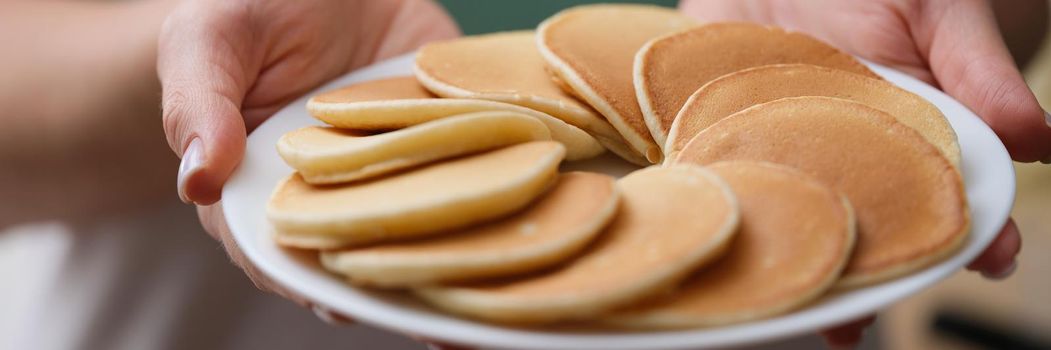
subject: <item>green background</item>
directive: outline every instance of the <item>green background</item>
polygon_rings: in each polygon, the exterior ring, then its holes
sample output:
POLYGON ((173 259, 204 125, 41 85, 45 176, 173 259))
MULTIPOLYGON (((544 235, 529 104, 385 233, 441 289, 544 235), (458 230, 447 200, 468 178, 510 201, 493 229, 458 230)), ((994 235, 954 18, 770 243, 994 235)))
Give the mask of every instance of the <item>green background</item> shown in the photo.
POLYGON ((466 35, 476 34, 497 31, 534 28, 544 19, 564 8, 582 4, 595 3, 645 3, 673 7, 677 4, 678 0, 648 0, 620 1, 608 0, 604 1, 570 0, 561 1, 547 0, 439 0, 457 21, 466 35))

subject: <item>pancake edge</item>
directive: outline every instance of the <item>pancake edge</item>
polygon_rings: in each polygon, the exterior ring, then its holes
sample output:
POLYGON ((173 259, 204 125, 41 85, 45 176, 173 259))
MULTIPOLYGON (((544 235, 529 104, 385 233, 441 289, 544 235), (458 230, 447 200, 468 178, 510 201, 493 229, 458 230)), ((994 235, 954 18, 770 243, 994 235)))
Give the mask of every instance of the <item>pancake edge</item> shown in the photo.
POLYGON ((445 253, 424 255, 420 254, 367 254, 356 255, 353 251, 343 252, 322 252, 320 258, 323 266, 330 271, 344 275, 351 283, 386 288, 416 287, 445 282, 460 282, 473 279, 505 276, 533 271, 562 262, 584 249, 614 218, 620 202, 619 189, 612 185, 613 189, 610 196, 591 221, 566 234, 559 239, 511 250, 479 252, 467 256, 445 253))
MULTIPOLYGON (((835 264, 831 273, 820 280, 816 285, 794 299, 786 301, 762 312, 748 313, 731 313, 707 317, 696 317, 685 313, 665 312, 644 312, 621 314, 614 314, 609 318, 602 320, 602 324, 617 327, 643 330, 678 329, 721 326, 763 319, 783 314, 807 305, 834 289, 852 255, 857 239, 857 229, 856 218, 853 207, 845 195, 808 175, 794 168, 776 163, 761 161, 744 161, 787 169, 794 173, 802 174, 807 180, 818 184, 837 197, 846 214, 847 222, 846 238, 841 251, 841 257, 835 264)), ((710 164, 714 165, 727 161, 722 161, 710 164)))
POLYGON ((552 139, 561 143, 566 147, 566 160, 571 161, 583 160, 597 157, 607 150, 601 141, 584 130, 546 113, 521 106, 497 101, 473 99, 447 98, 431 98, 429 99, 405 99, 376 101, 331 103, 325 102, 308 103, 308 108, 313 116, 331 126, 339 128, 370 131, 384 131, 405 128, 436 120, 469 113, 492 111, 516 112, 536 118, 547 126, 551 134, 552 139), (427 113, 417 113, 423 109, 467 109, 471 111, 451 113, 436 117, 418 117, 427 113), (390 118, 391 114, 417 116, 410 118, 390 118))
MULTIPOLYGON (((707 169, 694 165, 676 165, 675 168, 688 169, 704 177, 718 187, 730 209, 726 219, 711 240, 696 250, 687 258, 677 264, 670 264, 646 276, 645 280, 635 283, 618 291, 604 291, 606 295, 590 295, 586 296, 564 295, 546 300, 523 300, 501 296, 497 294, 473 291, 469 288, 437 286, 415 289, 415 294, 432 305, 455 314, 496 322, 514 324, 539 324, 559 321, 582 320, 601 315, 612 310, 647 298, 674 287, 696 269, 721 257, 727 250, 732 239, 736 235, 740 217, 740 209, 736 198, 725 181, 707 169)), ((652 167, 632 173, 644 172, 648 169, 667 169, 662 167, 652 167)))
MULTIPOLYGON (((843 275, 832 290, 842 290, 871 285, 910 274, 919 272, 928 267, 946 258, 954 252, 958 251, 964 241, 970 237, 971 217, 965 184, 959 171, 943 153, 940 149, 929 141, 915 129, 906 125, 893 116, 886 112, 865 104, 851 100, 833 97, 821 96, 800 96, 783 98, 751 106, 745 109, 734 113, 703 130, 684 146, 683 151, 689 148, 693 142, 703 142, 697 136, 737 115, 766 104, 775 103, 784 100, 817 99, 834 100, 860 106, 874 111, 884 119, 900 126, 904 133, 912 133, 920 140, 930 146, 937 158, 945 162, 946 167, 954 178, 955 187, 960 195, 961 217, 963 222, 959 230, 954 232, 945 245, 914 260, 887 264, 892 267, 879 269, 875 272, 868 272, 852 274, 845 271, 843 275)), ((679 152, 671 164, 697 164, 692 162, 681 160, 683 152, 679 152)))
MULTIPOLYGON (((565 14, 559 13, 543 21, 537 28, 537 37, 538 49, 549 66, 551 71, 588 104, 598 111, 615 130, 632 151, 652 164, 660 163, 664 156, 653 139, 647 140, 648 134, 639 133, 624 122, 624 118, 603 98, 598 95, 571 66, 544 44, 548 27, 555 20, 565 14)), ((624 158, 635 163, 630 157, 622 156, 624 158)))
POLYGON ((272 208, 273 197, 295 174, 288 176, 275 187, 267 203, 266 216, 279 244, 292 247, 312 249, 332 249, 338 247, 348 247, 353 245, 436 235, 510 214, 526 206, 543 194, 557 178, 559 165, 564 155, 564 146, 554 141, 538 141, 551 143, 558 146, 557 150, 538 159, 531 172, 509 181, 507 186, 490 193, 459 194, 455 196, 396 210, 368 215, 337 213, 318 214, 314 213, 281 213, 272 208), (403 232, 391 233, 386 226, 393 222, 397 222, 406 227, 403 232), (483 208, 487 209, 470 215, 460 215, 462 211, 483 208), (433 220, 436 216, 445 218, 440 223, 433 220))

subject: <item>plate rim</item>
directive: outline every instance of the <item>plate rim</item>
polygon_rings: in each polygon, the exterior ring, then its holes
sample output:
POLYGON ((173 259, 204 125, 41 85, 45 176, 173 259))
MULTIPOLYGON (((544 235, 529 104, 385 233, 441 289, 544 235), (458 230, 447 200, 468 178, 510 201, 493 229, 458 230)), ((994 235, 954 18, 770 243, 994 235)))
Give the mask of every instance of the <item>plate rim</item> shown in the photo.
MULTIPOLYGON (((966 243, 958 252, 936 264, 906 276, 858 290, 889 290, 890 295, 880 300, 815 309, 811 306, 772 318, 723 327, 668 331, 604 334, 557 333, 498 326, 442 314, 434 314, 403 310, 387 305, 383 297, 369 296, 378 292, 357 290, 359 296, 348 300, 333 300, 340 292, 330 284, 307 286, 296 273, 312 273, 307 271, 291 272, 265 257, 258 244, 261 239, 269 240, 269 232, 254 232, 246 226, 249 219, 231 220, 247 210, 244 203, 237 203, 242 191, 251 191, 250 180, 245 179, 245 162, 257 156, 278 157, 272 144, 264 150, 270 155, 256 154, 265 151, 250 147, 264 137, 262 131, 279 128, 277 120, 292 114, 306 115, 305 110, 297 111, 312 94, 344 84, 349 80, 366 80, 395 75, 412 75, 413 52, 376 63, 334 79, 284 107, 249 135, 244 158, 223 189, 223 213, 234 239, 250 262, 275 282, 302 295, 316 304, 347 314, 362 322, 386 329, 457 344, 510 349, 591 349, 682 348, 737 346, 769 342, 805 333, 836 324, 830 320, 846 321, 877 311, 931 286, 957 272, 990 244, 997 234, 975 237, 975 206, 970 204, 972 227, 966 243), (804 312, 808 316, 825 322, 769 324, 804 312), (767 325, 768 331, 757 336, 752 330, 767 325)), ((1015 197, 1015 180, 1012 162, 1004 146, 989 127, 969 109, 942 92, 908 75, 866 60, 860 60, 889 81, 923 97, 938 105, 946 104, 963 113, 947 116, 959 138, 961 131, 956 124, 966 125, 967 135, 985 138, 982 157, 1002 161, 1000 165, 983 164, 977 174, 963 152, 964 142, 960 141, 965 187, 970 194, 972 185, 967 179, 978 174, 1000 173, 992 185, 1004 191, 999 198, 1007 203, 993 206, 1000 211, 988 214, 997 229, 1006 223, 1015 197), (985 144, 991 136, 992 145, 985 144)), ((345 284, 335 276, 327 275, 328 279, 337 281, 342 288, 359 289, 345 284)), ((832 295, 838 298, 858 291, 849 291, 832 295)))

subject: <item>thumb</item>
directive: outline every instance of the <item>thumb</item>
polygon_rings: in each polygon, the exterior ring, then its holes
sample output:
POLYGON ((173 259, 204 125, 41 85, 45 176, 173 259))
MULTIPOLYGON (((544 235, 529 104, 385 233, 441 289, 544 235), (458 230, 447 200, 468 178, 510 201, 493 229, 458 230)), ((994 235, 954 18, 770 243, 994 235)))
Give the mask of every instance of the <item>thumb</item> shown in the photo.
POLYGON ((168 142, 174 152, 182 158, 178 179, 178 192, 183 201, 205 205, 219 201, 222 186, 239 163, 244 151, 246 131, 241 112, 241 104, 250 82, 245 70, 249 65, 242 62, 243 53, 249 52, 248 47, 238 47, 250 41, 239 37, 238 29, 223 23, 217 14, 198 10, 197 2, 189 2, 171 15, 164 24, 158 47, 158 72, 162 87, 163 126, 168 142))
POLYGON ((936 0, 919 2, 920 9, 912 20, 912 29, 919 49, 926 54, 934 76, 944 90, 974 111, 995 131, 1016 161, 1030 162, 1047 159, 1051 152, 1051 123, 1014 63, 1001 37, 990 5, 984 0, 936 0))

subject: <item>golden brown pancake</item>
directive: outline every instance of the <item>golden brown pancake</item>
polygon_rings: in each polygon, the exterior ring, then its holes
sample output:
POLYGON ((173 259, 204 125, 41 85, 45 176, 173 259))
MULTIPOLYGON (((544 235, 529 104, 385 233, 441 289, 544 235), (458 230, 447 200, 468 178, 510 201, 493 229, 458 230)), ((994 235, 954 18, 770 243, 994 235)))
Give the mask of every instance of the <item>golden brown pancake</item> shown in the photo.
POLYGON ((280 155, 290 166, 297 170, 306 182, 317 185, 340 183, 365 179, 439 160, 483 151, 518 143, 550 139, 548 128, 534 117, 512 112, 490 111, 472 113, 445 118, 381 134, 371 134, 329 127, 306 127, 287 133, 278 141, 277 148, 280 155))
POLYGON ((550 131, 552 139, 561 143, 566 147, 566 159, 571 161, 592 158, 604 152, 605 148, 593 137, 582 130, 561 120, 541 112, 516 105, 492 101, 472 99, 440 99, 426 91, 414 77, 398 77, 360 83, 318 95, 309 100, 307 107, 312 115, 330 125, 347 129, 371 131, 380 131, 403 128, 455 115, 484 111, 505 111, 529 115, 544 123, 550 131))
POLYGON ((565 10, 544 21, 538 28, 538 46, 542 55, 555 75, 605 117, 617 130, 635 151, 656 164, 663 158, 659 148, 650 135, 637 102, 632 77, 632 66, 635 54, 646 42, 656 37, 695 25, 692 20, 672 9, 642 5, 618 5, 604 4, 580 6, 565 10))
POLYGON ((619 212, 597 241, 577 258, 554 270, 516 279, 467 285, 418 289, 418 295, 440 308, 466 316, 501 322, 534 323, 587 318, 659 293, 675 285, 696 268, 716 258, 722 253, 736 230, 739 215, 736 200, 724 182, 708 170, 692 166, 652 167, 632 173, 618 181, 622 202, 619 212))
POLYGON ((317 187, 307 184, 300 175, 294 174, 277 186, 268 204, 267 216, 274 228, 278 243, 299 248, 332 249, 359 244, 393 240, 437 234, 506 215, 524 207, 544 192, 557 176, 557 168, 564 155, 564 147, 550 140, 519 144, 488 152, 433 164, 373 180, 342 185, 317 187))
POLYGON ((607 316, 608 322, 632 328, 677 328, 721 325, 760 319, 789 311, 813 300, 825 292, 836 281, 851 255, 855 236, 855 222, 851 207, 845 198, 816 179, 786 166, 766 162, 731 161, 712 164, 709 168, 728 183, 739 201, 741 216, 739 231, 723 257, 693 274, 672 294, 607 316))
MULTIPOLYGON (((306 106, 309 113, 314 117, 332 126, 349 129, 383 131, 402 128, 447 116, 449 114, 437 113, 420 113, 429 105, 420 103, 427 103, 439 97, 427 91, 413 76, 404 76, 360 82, 334 90, 321 93, 309 99, 306 106)), ((453 113, 458 114, 480 111, 478 109, 453 113)))
POLYGON ((962 180, 952 164, 920 134, 884 112, 856 102, 828 97, 796 97, 772 101, 743 110, 714 124, 697 135, 679 154, 673 163, 708 164, 725 160, 750 160, 776 162, 797 168, 845 194, 855 209, 858 223, 858 239, 855 251, 838 286, 853 287, 882 281, 909 273, 929 265, 956 251, 966 237, 969 227, 969 215, 962 180))
POLYGON ((322 253, 321 261, 328 270, 346 275, 352 283, 389 287, 402 287, 512 275, 548 267, 570 258, 586 246, 615 215, 619 198, 613 177, 594 173, 574 172, 561 175, 556 185, 541 198, 525 209, 506 218, 434 238, 341 251, 322 253))
POLYGON ((546 113, 589 132, 610 149, 624 149, 624 141, 612 126, 591 108, 565 92, 549 78, 544 61, 537 50, 535 36, 532 31, 514 31, 466 37, 428 44, 420 49, 416 57, 414 70, 420 83, 432 92, 442 97, 484 99, 519 105, 546 113))
POLYGON ((653 138, 663 147, 675 117, 691 94, 708 82, 726 74, 747 68, 770 64, 803 63, 845 70, 875 78, 880 78, 851 56, 807 35, 749 23, 714 23, 682 31, 655 39, 645 44, 636 57, 634 63, 634 83, 640 107, 653 138))
POLYGON ((694 93, 679 112, 671 128, 665 150, 667 158, 673 158, 697 133, 725 117, 751 106, 787 97, 810 96, 824 96, 842 98, 865 104, 888 113, 904 124, 917 130, 930 142, 940 149, 954 165, 959 165, 960 155, 956 135, 945 117, 933 104, 918 96, 881 79, 875 79, 841 70, 804 64, 762 66, 743 70, 722 76, 706 84, 694 93))

